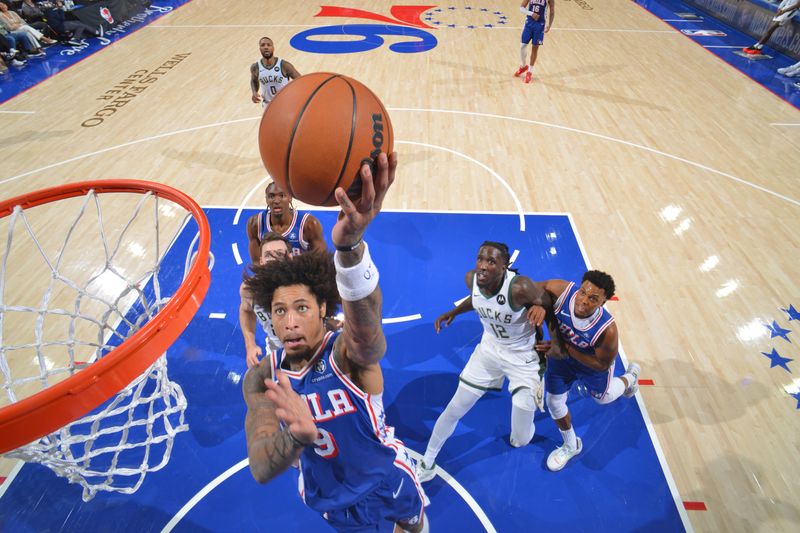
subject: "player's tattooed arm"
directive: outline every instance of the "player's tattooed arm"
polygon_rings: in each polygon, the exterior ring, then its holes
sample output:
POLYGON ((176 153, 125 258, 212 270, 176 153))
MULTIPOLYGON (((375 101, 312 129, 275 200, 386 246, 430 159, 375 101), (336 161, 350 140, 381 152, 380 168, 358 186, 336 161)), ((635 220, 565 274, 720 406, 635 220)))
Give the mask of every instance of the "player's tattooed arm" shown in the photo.
POLYGON ((282 63, 284 75, 288 77, 293 80, 299 78, 301 75, 292 64, 284 60, 282 63))
POLYGON ((258 93, 259 88, 258 71, 258 64, 254 62, 251 66, 250 71, 251 77, 250 81, 251 93, 252 93, 251 98, 254 103, 258 103, 261 99, 258 93))
POLYGON ((243 392, 247 407, 245 426, 249 463, 252 475, 260 483, 266 483, 284 471, 299 458, 304 445, 286 429, 281 430, 275 403, 267 397, 265 380, 271 379, 271 371, 268 365, 263 363, 248 370, 243 381, 243 392))

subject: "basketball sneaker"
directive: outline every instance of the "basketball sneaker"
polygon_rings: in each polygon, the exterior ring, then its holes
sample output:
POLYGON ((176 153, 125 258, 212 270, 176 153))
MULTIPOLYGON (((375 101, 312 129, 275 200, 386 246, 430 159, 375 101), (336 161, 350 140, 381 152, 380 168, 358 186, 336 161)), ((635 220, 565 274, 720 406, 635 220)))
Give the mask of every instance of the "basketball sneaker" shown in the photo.
POLYGON ((528 65, 523 65, 516 71, 514 75, 515 77, 519 77, 525 72, 529 69, 528 65))
POLYGON ((742 49, 743 52, 750 55, 759 55, 762 53, 760 49, 755 48, 751 47, 746 47, 742 49))
POLYGON ((525 83, 528 84, 531 82, 532 77, 532 73, 529 71, 527 72, 526 72, 524 80, 525 83))
POLYGON ((436 467, 434 463, 430 468, 425 465, 424 460, 421 459, 417 462, 416 471, 417 478, 420 483, 424 483, 434 478, 436 474, 435 473, 436 467))
POLYGON ((639 365, 631 362, 626 372, 626 374, 632 375, 634 379, 633 383, 628 386, 623 394, 624 397, 629 398, 633 397, 638 392, 639 388, 638 380, 641 369, 639 365))
POLYGON ((569 461, 575 456, 581 453, 582 449, 582 440, 578 436, 577 441, 577 449, 571 449, 565 444, 550 453, 547 459, 547 466, 549 470, 554 472, 559 471, 564 468, 569 461))

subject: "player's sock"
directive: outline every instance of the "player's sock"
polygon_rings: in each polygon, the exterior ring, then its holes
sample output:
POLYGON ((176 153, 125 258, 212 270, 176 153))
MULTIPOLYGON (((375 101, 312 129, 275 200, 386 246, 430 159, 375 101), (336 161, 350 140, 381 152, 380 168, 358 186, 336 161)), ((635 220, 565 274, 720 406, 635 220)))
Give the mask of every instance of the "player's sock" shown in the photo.
POLYGON ((763 48, 763 44, 759 43, 757 43, 753 45, 750 47, 757 50, 761 50, 763 48))
POLYGON ((444 443, 452 434, 458 422, 472 407, 483 394, 483 393, 466 385, 460 383, 455 394, 443 412, 439 417, 436 422, 423 459, 426 467, 431 468, 435 463, 436 458, 444 443))
POLYGON ((565 443, 569 448, 573 450, 577 449, 577 438, 574 430, 574 426, 572 426, 567 430, 559 430, 565 443))

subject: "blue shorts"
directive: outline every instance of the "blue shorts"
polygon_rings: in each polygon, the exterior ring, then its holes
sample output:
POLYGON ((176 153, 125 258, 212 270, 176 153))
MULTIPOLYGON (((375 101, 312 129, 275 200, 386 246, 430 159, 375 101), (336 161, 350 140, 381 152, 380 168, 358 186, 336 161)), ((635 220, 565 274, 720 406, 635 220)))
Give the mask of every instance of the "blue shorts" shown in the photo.
POLYGON ((534 46, 539 46, 543 44, 545 23, 543 20, 534 22, 526 20, 526 22, 522 32, 521 39, 521 44, 527 44, 532 41, 534 46))
POLYGON ((424 493, 416 478, 413 468, 406 464, 401 465, 395 462, 395 466, 383 480, 377 488, 352 506, 345 509, 323 513, 323 518, 336 530, 342 532, 380 532, 382 522, 386 520, 394 523, 403 522, 412 525, 417 524, 422 517, 424 502, 424 493))
POLYGON ((599 399, 603 397, 614 376, 614 362, 607 371, 596 371, 584 365, 571 357, 563 359, 548 358, 545 374, 545 388, 548 394, 562 394, 569 391, 573 382, 579 379, 584 383, 587 389, 592 396, 599 399))

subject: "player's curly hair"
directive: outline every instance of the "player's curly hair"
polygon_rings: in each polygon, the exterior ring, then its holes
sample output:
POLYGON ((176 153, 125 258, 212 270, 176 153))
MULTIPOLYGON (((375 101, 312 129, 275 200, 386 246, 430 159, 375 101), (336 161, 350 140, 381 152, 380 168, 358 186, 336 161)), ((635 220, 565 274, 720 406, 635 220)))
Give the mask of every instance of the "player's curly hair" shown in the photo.
POLYGON ((604 272, 597 270, 589 270, 583 276, 582 281, 588 281, 604 291, 607 300, 615 295, 615 283, 612 277, 604 272))
POLYGON ((307 286, 316 299, 318 304, 326 303, 326 316, 333 316, 341 302, 336 283, 336 273, 332 254, 328 252, 310 252, 289 258, 274 260, 263 266, 253 266, 253 275, 245 280, 245 285, 252 295, 255 303, 267 310, 271 310, 271 305, 275 290, 283 286, 298 285, 303 285, 307 286))

